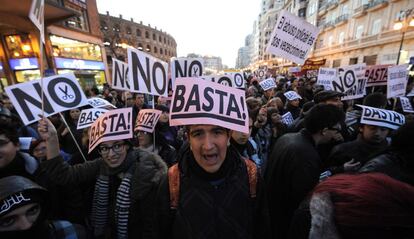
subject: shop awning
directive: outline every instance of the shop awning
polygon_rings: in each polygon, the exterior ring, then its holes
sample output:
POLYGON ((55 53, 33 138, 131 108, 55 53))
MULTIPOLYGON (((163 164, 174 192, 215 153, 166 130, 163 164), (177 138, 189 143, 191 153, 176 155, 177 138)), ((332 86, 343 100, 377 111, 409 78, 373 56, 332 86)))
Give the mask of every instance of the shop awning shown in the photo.
MULTIPOLYGON (((33 0, 0 0, 0 15, 7 16, 19 17, 26 20, 30 21, 28 17, 32 1, 33 0)), ((74 16, 78 15, 78 13, 70 9, 61 6, 57 0, 45 0, 45 24, 48 25, 55 23, 74 16)), ((16 28, 16 23, 13 19, 9 22, 5 22, 3 17, 1 25, 0 26, 0 30, 2 28, 16 28)))

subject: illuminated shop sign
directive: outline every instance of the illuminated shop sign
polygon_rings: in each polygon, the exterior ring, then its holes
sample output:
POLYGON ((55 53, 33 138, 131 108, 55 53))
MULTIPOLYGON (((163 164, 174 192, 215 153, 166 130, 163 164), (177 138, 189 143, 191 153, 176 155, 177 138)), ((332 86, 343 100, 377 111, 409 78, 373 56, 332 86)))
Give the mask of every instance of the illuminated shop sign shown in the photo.
POLYGON ((67 69, 86 70, 104 70, 105 66, 103 62, 75 59, 71 59, 55 57, 56 68, 63 69, 67 69))
POLYGON ((39 66, 37 58, 23 58, 21 59, 10 59, 9 62, 12 70, 20 70, 35 69, 39 68, 39 66))

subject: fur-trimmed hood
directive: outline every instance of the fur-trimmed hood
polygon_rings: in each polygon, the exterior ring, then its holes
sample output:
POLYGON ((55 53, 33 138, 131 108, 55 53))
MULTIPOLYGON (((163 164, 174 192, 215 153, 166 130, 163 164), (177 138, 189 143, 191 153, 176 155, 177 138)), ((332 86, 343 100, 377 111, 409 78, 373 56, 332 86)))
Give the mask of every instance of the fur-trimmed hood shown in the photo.
POLYGON ((311 227, 309 234, 309 239, 340 239, 337 229, 335 225, 334 216, 334 207, 328 193, 320 193, 313 195, 310 201, 311 227))

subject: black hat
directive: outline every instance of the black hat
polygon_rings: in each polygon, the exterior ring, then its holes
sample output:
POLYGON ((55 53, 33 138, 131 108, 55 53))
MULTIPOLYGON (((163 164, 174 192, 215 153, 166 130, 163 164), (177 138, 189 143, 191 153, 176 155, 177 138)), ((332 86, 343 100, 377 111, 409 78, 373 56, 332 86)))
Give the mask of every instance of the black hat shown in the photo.
POLYGON ((319 103, 336 97, 341 97, 345 95, 345 94, 338 92, 330 90, 325 90, 321 91, 317 92, 314 97, 314 101, 315 103, 319 103))

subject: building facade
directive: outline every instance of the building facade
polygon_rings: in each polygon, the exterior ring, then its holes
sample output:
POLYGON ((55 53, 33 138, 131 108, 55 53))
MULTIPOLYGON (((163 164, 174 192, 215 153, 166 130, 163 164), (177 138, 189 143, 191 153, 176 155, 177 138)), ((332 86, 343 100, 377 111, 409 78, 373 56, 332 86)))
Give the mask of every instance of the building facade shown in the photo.
POLYGON ((137 49, 144 51, 153 56, 164 61, 169 62, 172 57, 176 57, 177 53, 176 52, 177 44, 174 38, 167 33, 156 27, 151 27, 151 25, 143 25, 142 22, 136 23, 132 18, 129 20, 123 19, 121 14, 119 17, 110 16, 109 11, 105 14, 100 14, 100 19, 101 31, 103 35, 103 39, 107 54, 107 60, 110 65, 113 57, 125 62, 127 58, 127 47, 131 46, 137 49))
MULTIPOLYGON (((101 85, 106 82, 107 77, 105 52, 99 27, 99 18, 96 4, 96 0, 45 0, 44 16, 45 20, 44 71, 44 76, 73 72, 83 88, 90 87, 96 85, 101 85)), ((0 90, 3 91, 5 86, 40 78, 40 61, 39 32, 28 17, 32 0, 15 1, 11 0, 0 0, 0 77, 1 81, 0 90)))

